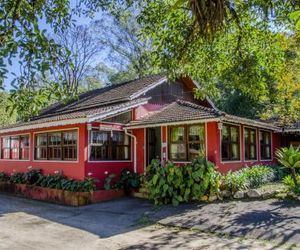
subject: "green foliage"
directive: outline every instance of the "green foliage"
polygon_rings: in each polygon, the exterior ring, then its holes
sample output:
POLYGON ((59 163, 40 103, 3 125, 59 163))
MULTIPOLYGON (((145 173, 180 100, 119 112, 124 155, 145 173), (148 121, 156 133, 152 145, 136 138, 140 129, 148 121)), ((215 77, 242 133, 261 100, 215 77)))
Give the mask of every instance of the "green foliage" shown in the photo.
POLYGON ((110 174, 105 178, 104 185, 104 189, 106 190, 110 190, 112 187, 112 181, 116 176, 116 174, 112 173, 110 174))
POLYGON ((259 166, 248 167, 234 172, 228 172, 223 178, 221 187, 223 190, 227 190, 233 193, 234 193, 240 190, 246 190, 250 188, 256 188, 262 186, 262 185, 273 181, 276 179, 276 175, 275 171, 272 167, 266 166, 261 166, 257 165, 259 166))
POLYGON ((41 170, 37 169, 31 169, 25 173, 24 174, 24 179, 25 183, 29 185, 33 185, 37 183, 41 175, 41 170))
POLYGON ((232 193, 234 193, 240 190, 245 190, 248 188, 247 183, 246 176, 241 173, 233 172, 229 171, 223 178, 221 187, 223 190, 227 190, 231 192, 232 193))
POLYGON ((7 111, 7 106, 10 95, 8 93, 4 92, 0 92, 0 118, 1 116, 0 123, 0 127, 5 126, 12 124, 16 122, 16 113, 14 112, 11 113, 7 111))
POLYGON ((290 175, 289 175, 285 177, 282 182, 288 187, 289 191, 293 192, 298 195, 300 194, 300 180, 298 176, 297 181, 296 185, 295 182, 292 176, 290 175))
POLYGON ((135 173, 132 173, 132 172, 128 170, 123 170, 125 171, 122 171, 120 179, 115 185, 115 188, 120 189, 129 190, 132 188, 139 188, 141 184, 141 182, 139 174, 135 173))
POLYGON ((184 167, 179 167, 170 162, 167 163, 164 167, 160 165, 158 161, 154 160, 152 162, 147 168, 146 176, 148 191, 149 189, 149 197, 158 205, 171 203, 175 206, 179 205, 179 203, 192 201, 194 200, 199 201, 205 195, 213 195, 218 194, 220 182, 220 174, 215 170, 215 166, 210 162, 206 161, 206 159, 199 157, 198 159, 194 160, 192 164, 184 167))
POLYGON ((297 185, 297 174, 296 169, 299 168, 300 168, 300 152, 298 148, 294 148, 292 145, 288 148, 282 148, 276 151, 276 156, 278 160, 279 163, 284 167, 290 169, 292 178, 293 178, 295 185, 297 185))
POLYGON ((13 183, 16 184, 25 184, 29 185, 55 189, 61 189, 66 191, 77 192, 91 192, 96 190, 95 179, 88 177, 83 181, 71 179, 69 179, 60 173, 59 172, 54 175, 42 175, 41 170, 35 169, 31 169, 25 173, 15 172, 10 176, 2 172, 0 174, 0 181, 13 183))
POLYGON ((0 182, 7 182, 9 179, 9 175, 8 175, 4 172, 0 172, 0 182))
POLYGON ((23 184, 25 183, 24 174, 22 173, 17 172, 13 172, 13 173, 10 177, 9 182, 16 184, 23 184))

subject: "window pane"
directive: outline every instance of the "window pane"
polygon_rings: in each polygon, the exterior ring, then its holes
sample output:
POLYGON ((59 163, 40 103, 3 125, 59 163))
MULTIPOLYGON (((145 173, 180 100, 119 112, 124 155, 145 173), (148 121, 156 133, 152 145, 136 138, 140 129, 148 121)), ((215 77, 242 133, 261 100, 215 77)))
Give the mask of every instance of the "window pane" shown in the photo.
POLYGON ((200 156, 201 154, 201 156, 205 156, 205 153, 204 144, 200 143, 189 143, 189 160, 192 160, 200 156))
POLYGON ((244 132, 245 143, 247 143, 247 145, 250 141, 249 129, 245 129, 244 132))
POLYGON ((108 160, 108 147, 106 146, 91 146, 90 156, 90 160, 94 161, 101 160, 108 160))
POLYGON ((102 145, 107 143, 109 138, 109 137, 107 136, 111 134, 107 132, 97 131, 92 131, 91 135, 92 135, 91 143, 93 144, 102 145))
POLYGON ((19 150, 20 144, 20 140, 19 142, 20 137, 19 136, 17 137, 11 137, 11 158, 14 159, 19 159, 20 157, 19 150))
POLYGON ((76 145, 77 143, 77 133, 76 131, 73 131, 69 132, 63 132, 63 144, 66 145, 76 145))
POLYGON ((40 135, 36 135, 36 146, 47 146, 47 134, 38 134, 40 135))
POLYGON ((252 143, 256 143, 256 131, 254 130, 250 130, 250 136, 251 134, 250 138, 250 142, 252 143))
POLYGON ((185 141, 184 137, 185 139, 185 131, 184 127, 171 127, 170 132, 171 130, 170 134, 170 138, 171 136, 170 141, 173 142, 183 142, 185 141))
POLYGON ((188 137, 190 142, 193 141, 204 141, 205 139, 205 135, 204 126, 200 126, 201 125, 197 126, 190 126, 189 129, 189 137, 188 137))
POLYGON ((236 127, 231 127, 231 142, 238 142, 239 133, 239 129, 236 127))
POLYGON ((250 148, 250 159, 256 159, 256 147, 253 145, 251 145, 250 148))
POLYGON ((228 126, 224 125, 223 124, 222 133, 222 141, 228 141, 229 139, 229 130, 228 126))
POLYGON ((2 159, 10 159, 10 138, 8 137, 4 137, 6 138, 2 138, 2 144, 1 142, 2 147, 1 156, 2 159))
POLYGON ((232 144, 231 151, 231 160, 238 160, 239 158, 239 145, 237 144, 232 144))
POLYGON ((171 144, 170 149, 171 159, 182 160, 186 160, 186 145, 184 144, 171 144))
POLYGON ((57 133, 52 133, 48 134, 48 146, 54 146, 61 145, 61 133, 59 132, 57 133))

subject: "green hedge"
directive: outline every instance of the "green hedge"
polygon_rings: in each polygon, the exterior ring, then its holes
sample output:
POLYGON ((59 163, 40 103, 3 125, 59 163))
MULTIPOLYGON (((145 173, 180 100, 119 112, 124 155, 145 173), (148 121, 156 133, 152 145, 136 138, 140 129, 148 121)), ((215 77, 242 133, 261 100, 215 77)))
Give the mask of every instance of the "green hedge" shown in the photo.
POLYGON ((35 186, 43 187, 47 188, 60 189, 73 192, 91 192, 96 190, 95 179, 90 177, 89 177, 82 181, 78 180, 70 179, 58 172, 53 175, 43 175, 40 169, 29 169, 26 173, 14 172, 10 176, 3 172, 0 172, 0 181, 9 183, 18 184, 25 184, 35 186))

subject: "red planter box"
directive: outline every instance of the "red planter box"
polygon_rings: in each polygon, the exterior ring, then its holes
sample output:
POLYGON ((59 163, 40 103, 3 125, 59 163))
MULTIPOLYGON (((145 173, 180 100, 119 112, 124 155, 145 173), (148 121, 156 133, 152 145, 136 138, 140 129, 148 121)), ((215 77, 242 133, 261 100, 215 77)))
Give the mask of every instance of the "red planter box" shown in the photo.
POLYGON ((124 190, 99 190, 92 192, 73 192, 56 189, 54 189, 39 187, 22 184, 0 183, 0 192, 10 193, 19 196, 36 200, 45 201, 64 205, 75 206, 80 206, 114 199, 119 198, 125 195, 124 190))

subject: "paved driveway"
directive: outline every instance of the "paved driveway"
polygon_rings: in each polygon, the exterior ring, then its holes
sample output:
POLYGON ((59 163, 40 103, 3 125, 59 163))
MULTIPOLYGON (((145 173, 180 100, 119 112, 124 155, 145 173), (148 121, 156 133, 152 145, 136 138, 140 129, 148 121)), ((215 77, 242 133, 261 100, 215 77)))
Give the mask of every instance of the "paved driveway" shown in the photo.
POLYGON ((159 209, 155 208, 148 202, 143 200, 128 198, 78 208, 66 207, 18 198, 4 195, 0 195, 0 249, 133 249, 169 249, 173 248, 184 249, 272 249, 280 247, 286 247, 284 243, 293 243, 299 240, 299 206, 293 203, 282 203, 271 200, 267 202, 237 202, 203 205, 185 205, 175 208, 167 206, 159 209), (276 237, 270 238, 272 242, 258 241, 257 238, 266 239, 265 235, 276 235, 276 237), (230 233, 233 237, 218 236, 219 233, 225 234, 230 233), (144 224, 153 220, 159 224, 150 225, 144 224), (186 230, 180 229, 167 226, 180 226, 188 229, 186 230), (198 229, 205 232, 192 231, 188 228, 198 229), (278 238, 278 242, 272 241, 278 238), (209 235, 208 231, 214 233, 209 235), (288 235, 284 239, 283 235, 288 235))

